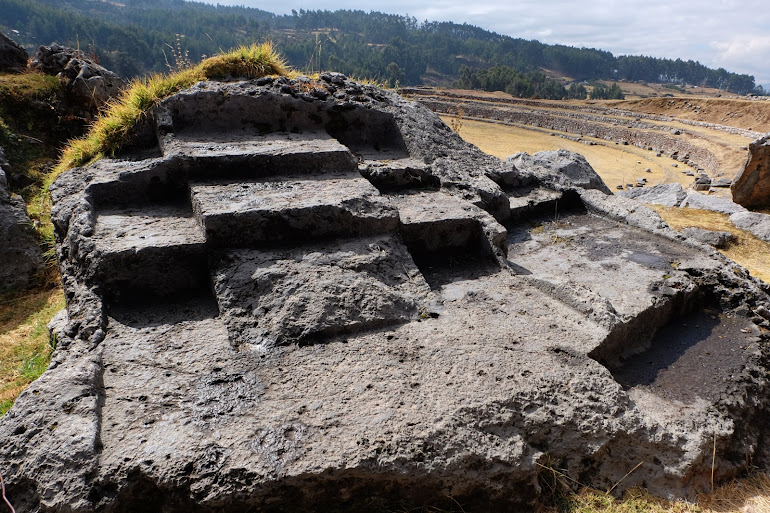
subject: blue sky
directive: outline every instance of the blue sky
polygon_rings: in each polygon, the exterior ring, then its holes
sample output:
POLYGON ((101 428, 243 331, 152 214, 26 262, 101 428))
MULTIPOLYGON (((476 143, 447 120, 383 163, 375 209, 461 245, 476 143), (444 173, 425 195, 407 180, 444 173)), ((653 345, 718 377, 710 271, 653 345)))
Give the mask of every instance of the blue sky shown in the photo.
POLYGON ((439 0, 429 3, 419 3, 407 0, 385 0, 374 3, 349 0, 287 0, 283 2, 260 0, 204 0, 210 3, 255 7, 280 14, 290 13, 292 9, 324 10, 353 9, 411 15, 420 20, 465 22, 511 36, 538 40, 545 43, 592 47, 610 51, 616 55, 628 54, 697 60, 710 67, 754 75, 758 84, 770 84, 770 4, 765 0, 615 0, 585 0, 578 2, 567 0, 439 0))

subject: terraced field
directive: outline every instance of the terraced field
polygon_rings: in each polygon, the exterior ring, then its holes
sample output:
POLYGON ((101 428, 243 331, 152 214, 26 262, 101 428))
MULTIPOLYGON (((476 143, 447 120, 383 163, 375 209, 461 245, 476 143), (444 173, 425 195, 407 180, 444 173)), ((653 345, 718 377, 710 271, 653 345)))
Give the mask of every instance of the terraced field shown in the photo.
POLYGON ((517 99, 503 93, 414 88, 402 92, 444 116, 445 121, 460 120, 460 135, 502 159, 521 150, 530 153, 550 149, 565 148, 583 154, 613 190, 634 186, 641 182, 650 185, 666 182, 678 182, 686 187, 692 185, 697 174, 707 174, 714 182, 721 178, 722 188, 714 187, 709 193, 729 196, 729 184, 745 163, 748 143, 770 130, 770 101, 711 98, 662 98, 620 101, 554 101, 517 99))

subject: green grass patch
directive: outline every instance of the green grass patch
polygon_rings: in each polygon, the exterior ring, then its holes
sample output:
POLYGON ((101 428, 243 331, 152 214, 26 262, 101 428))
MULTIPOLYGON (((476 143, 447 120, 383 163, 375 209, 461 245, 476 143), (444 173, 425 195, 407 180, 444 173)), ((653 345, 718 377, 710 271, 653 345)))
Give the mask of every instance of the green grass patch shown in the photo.
POLYGON ((49 338, 47 324, 54 315, 65 306, 63 290, 57 288, 0 296, 0 415, 4 414, 11 406, 20 393, 46 370, 49 364, 54 345, 49 338))
POLYGON ((12 111, 21 106, 25 106, 35 101, 47 101, 58 95, 61 90, 61 85, 58 77, 31 72, 20 74, 0 74, 0 111, 12 111))
POLYGON ((277 54, 270 43, 238 48, 224 54, 206 59, 194 67, 168 75, 155 75, 143 80, 137 80, 130 84, 118 99, 111 104, 100 118, 95 121, 90 131, 85 137, 71 141, 68 147, 64 149, 61 159, 46 180, 46 188, 62 172, 72 168, 89 164, 107 155, 113 155, 125 144, 134 128, 154 106, 164 99, 203 80, 218 79, 233 77, 251 79, 271 75, 287 75, 289 71, 281 57, 277 54))

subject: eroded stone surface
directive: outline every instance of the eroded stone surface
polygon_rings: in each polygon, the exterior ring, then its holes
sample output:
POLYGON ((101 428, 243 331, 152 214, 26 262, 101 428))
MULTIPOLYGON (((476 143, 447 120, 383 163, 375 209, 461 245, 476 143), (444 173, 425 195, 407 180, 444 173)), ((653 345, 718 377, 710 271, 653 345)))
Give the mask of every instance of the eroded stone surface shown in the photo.
POLYGON ((427 314, 429 288, 403 244, 391 235, 280 251, 241 250, 223 254, 216 269, 215 292, 232 341, 237 345, 244 344, 261 349, 327 337, 332 334, 370 327, 377 328, 418 318, 420 314, 427 314))
POLYGON ((734 201, 746 207, 765 208, 770 204, 770 133, 753 141, 749 146, 749 154, 745 165, 743 169, 734 180, 731 189, 734 201))
POLYGON ((286 241, 303 241, 309 238, 356 237, 392 231, 397 227, 398 212, 381 198, 379 192, 366 180, 358 176, 325 176, 299 180, 269 180, 250 182, 196 184, 190 186, 194 212, 202 224, 210 243, 222 247, 249 247, 265 242, 286 241))
POLYGON ((26 511, 151 511, 207 513, 224 510, 358 510, 370 500, 440 506, 448 495, 467 511, 509 511, 528 507, 538 494, 537 476, 544 465, 558 467, 579 482, 606 489, 641 485, 664 495, 690 495, 743 469, 748 455, 754 465, 768 469, 768 406, 766 319, 770 314, 767 287, 713 250, 677 234, 638 201, 578 187, 553 168, 506 165, 462 141, 427 110, 385 91, 353 82, 338 74, 323 74, 319 80, 266 78, 251 82, 201 83, 163 102, 153 114, 128 160, 112 159, 65 173, 52 188, 60 260, 69 313, 57 323, 58 345, 51 367, 0 421, 0 462, 11 498, 26 511), (717 375, 698 366, 699 361, 721 366, 717 375), (686 314, 703 326, 681 326, 686 314))

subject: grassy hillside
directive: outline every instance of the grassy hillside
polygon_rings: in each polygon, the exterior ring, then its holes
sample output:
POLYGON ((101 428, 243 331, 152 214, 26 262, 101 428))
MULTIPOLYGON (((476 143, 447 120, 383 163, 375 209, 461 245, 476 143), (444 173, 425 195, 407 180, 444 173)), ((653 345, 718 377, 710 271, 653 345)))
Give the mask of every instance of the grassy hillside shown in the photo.
POLYGON ((301 10, 281 16, 253 8, 217 6, 179 0, 125 0, 121 2, 83 1, 63 5, 55 0, 0 0, 0 31, 16 30, 16 38, 30 48, 55 41, 93 52, 106 67, 126 76, 166 70, 166 63, 173 65, 173 52, 178 34, 184 52, 195 62, 228 48, 271 39, 293 67, 307 71, 334 70, 354 76, 366 76, 391 84, 417 84, 440 77, 458 78, 462 67, 482 69, 505 66, 524 74, 540 70, 578 80, 625 80, 705 85, 744 94, 755 90, 754 77, 707 68, 696 61, 663 59, 639 56, 616 56, 604 50, 553 45, 501 35, 473 26, 448 22, 419 22, 412 17, 356 10, 326 11, 301 10))

